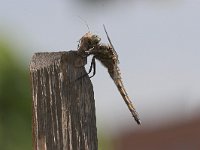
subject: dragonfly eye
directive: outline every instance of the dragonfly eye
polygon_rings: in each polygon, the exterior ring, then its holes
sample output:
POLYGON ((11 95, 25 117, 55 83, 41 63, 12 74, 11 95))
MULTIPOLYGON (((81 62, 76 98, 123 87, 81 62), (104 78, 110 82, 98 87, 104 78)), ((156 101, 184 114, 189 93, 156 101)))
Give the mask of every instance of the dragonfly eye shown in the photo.
POLYGON ((91 43, 95 45, 96 44, 97 44, 102 40, 96 35, 92 35, 91 39, 91 43))

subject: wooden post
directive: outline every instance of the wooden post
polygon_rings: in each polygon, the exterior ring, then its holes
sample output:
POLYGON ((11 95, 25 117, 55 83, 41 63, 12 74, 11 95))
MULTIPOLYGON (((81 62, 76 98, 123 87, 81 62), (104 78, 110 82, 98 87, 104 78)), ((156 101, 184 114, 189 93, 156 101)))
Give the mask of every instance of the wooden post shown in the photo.
POLYGON ((33 144, 34 150, 97 150, 97 135, 95 111, 95 104, 94 99, 93 88, 90 80, 88 76, 86 76, 76 81, 75 80, 86 73, 84 66, 87 60, 82 58, 77 55, 76 51, 70 51, 68 52, 37 53, 33 55, 30 65, 30 70, 32 86, 32 105, 33 117, 32 115, 33 144))

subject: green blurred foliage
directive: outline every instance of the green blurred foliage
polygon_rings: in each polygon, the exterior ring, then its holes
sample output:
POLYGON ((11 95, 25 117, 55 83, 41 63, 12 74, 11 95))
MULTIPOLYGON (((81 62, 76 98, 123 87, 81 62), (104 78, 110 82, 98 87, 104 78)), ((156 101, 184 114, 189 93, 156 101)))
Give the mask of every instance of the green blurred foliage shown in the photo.
POLYGON ((101 133, 98 133, 98 149, 101 150, 114 150, 113 145, 112 139, 104 135, 103 132, 99 132, 101 133))
POLYGON ((31 93, 29 81, 28 67, 24 69, 23 61, 17 58, 14 52, 18 51, 11 42, 0 37, 0 150, 28 150, 32 149, 31 132, 31 93))

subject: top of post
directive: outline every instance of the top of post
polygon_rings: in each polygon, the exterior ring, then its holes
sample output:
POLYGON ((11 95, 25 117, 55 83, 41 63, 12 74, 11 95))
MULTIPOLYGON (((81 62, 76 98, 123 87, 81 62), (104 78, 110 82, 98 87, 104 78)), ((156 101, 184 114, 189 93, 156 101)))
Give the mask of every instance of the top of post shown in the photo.
POLYGON ((82 58, 81 57, 77 55, 77 51, 63 51, 61 52, 43 52, 35 53, 32 57, 30 64, 30 71, 33 71, 38 70, 42 68, 48 67, 54 64, 60 63, 63 59, 67 60, 68 63, 71 63, 77 67, 80 67, 85 65, 86 63, 86 59, 82 58), (69 56, 71 57, 68 57, 69 56))

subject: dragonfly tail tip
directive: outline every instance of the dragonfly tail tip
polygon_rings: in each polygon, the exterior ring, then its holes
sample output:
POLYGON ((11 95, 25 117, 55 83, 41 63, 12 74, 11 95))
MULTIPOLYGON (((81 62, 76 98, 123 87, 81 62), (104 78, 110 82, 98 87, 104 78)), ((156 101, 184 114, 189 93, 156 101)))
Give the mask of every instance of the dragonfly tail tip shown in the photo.
POLYGON ((138 123, 136 124, 141 125, 141 121, 139 119, 135 121, 138 123))

